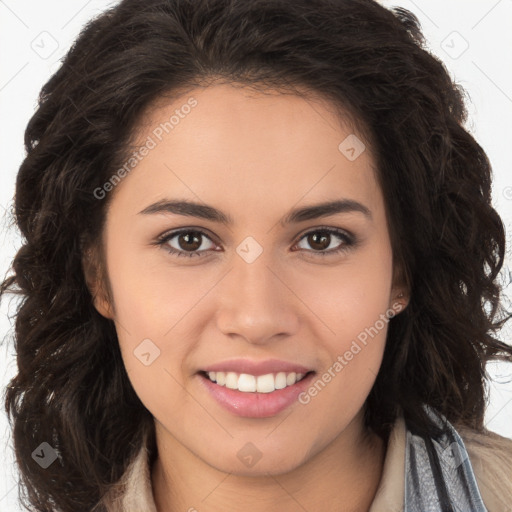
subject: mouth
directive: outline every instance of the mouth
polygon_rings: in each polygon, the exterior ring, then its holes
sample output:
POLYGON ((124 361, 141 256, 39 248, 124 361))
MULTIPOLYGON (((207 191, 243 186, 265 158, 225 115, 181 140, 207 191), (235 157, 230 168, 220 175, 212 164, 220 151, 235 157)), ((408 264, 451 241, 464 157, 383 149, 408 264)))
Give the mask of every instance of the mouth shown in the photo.
POLYGON ((303 379, 313 371, 305 373, 287 372, 270 373, 257 376, 245 373, 214 371, 207 372, 202 370, 200 373, 203 377, 220 386, 224 386, 229 389, 236 390, 246 393, 269 393, 292 386, 303 379))
POLYGON ((267 418, 275 416, 297 402, 300 394, 305 391, 312 381, 316 372, 311 370, 305 373, 291 372, 280 372, 257 375, 227 371, 199 371, 198 375, 203 388, 209 396, 231 414, 241 417, 250 418, 267 418))

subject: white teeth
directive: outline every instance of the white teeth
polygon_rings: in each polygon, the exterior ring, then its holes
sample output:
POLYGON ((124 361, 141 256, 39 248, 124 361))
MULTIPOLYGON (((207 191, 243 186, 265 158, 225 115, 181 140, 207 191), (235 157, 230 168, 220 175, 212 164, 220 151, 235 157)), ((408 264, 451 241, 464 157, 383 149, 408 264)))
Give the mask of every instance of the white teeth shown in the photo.
POLYGON ((286 373, 282 372, 278 372, 276 376, 275 381, 275 389, 282 389, 286 387, 287 383, 286 373))
POLYGON ((256 376, 248 374, 240 374, 233 372, 208 372, 208 376, 210 380, 217 383, 218 385, 244 392, 250 392, 269 393, 275 390, 281 389, 294 384, 303 378, 305 374, 293 372, 287 373, 283 372, 279 372, 275 374, 270 373, 264 375, 256 376))
POLYGON ((271 392, 275 390, 275 380, 273 374, 262 375, 257 377, 256 381, 256 391, 263 393, 267 393, 271 392))
POLYGON ((238 374, 237 374, 233 372, 229 372, 226 374, 225 385, 226 387, 232 389, 238 389, 238 374))
POLYGON ((246 374, 241 374, 238 379, 238 387, 239 391, 250 392, 255 392, 256 390, 256 377, 252 375, 246 374))

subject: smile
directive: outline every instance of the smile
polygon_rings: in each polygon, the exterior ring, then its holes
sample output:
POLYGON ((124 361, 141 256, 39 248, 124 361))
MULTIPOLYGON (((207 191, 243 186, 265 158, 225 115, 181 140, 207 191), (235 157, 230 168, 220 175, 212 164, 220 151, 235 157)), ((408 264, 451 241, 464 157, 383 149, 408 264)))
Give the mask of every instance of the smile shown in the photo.
POLYGON ((251 392, 266 393, 270 393, 293 385, 303 379, 305 375, 304 373, 288 372, 290 373, 281 372, 255 376, 250 374, 232 372, 212 371, 204 374, 211 381, 220 386, 224 386, 227 388, 247 393, 251 392))

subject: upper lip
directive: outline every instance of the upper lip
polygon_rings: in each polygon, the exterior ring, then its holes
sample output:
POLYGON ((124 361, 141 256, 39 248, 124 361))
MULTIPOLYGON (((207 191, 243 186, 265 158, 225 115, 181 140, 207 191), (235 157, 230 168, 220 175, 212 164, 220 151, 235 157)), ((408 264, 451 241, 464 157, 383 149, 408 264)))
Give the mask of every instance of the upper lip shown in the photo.
POLYGON ((276 359, 270 359, 258 361, 247 359, 233 359, 216 363, 202 369, 206 372, 233 372, 241 374, 247 374, 257 376, 273 373, 285 372, 286 373, 307 373, 312 370, 299 364, 276 359))

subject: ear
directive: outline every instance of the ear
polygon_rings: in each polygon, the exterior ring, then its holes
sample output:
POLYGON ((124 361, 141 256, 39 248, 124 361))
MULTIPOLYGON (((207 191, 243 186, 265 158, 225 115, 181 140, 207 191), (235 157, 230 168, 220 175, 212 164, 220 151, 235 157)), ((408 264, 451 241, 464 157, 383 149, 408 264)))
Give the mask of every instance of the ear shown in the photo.
POLYGON ((95 249, 88 249, 82 252, 82 267, 86 284, 91 294, 94 307, 103 317, 114 320, 113 309, 107 288, 105 272, 95 249))
POLYGON ((405 287, 398 287, 393 289, 390 298, 389 307, 397 312, 397 314, 401 313, 402 311, 406 309, 409 303, 410 299, 410 295, 405 287))
POLYGON ((401 265, 394 266, 393 275, 393 284, 390 295, 389 307, 395 310, 398 314, 407 308, 410 301, 410 287, 404 273, 401 265))

